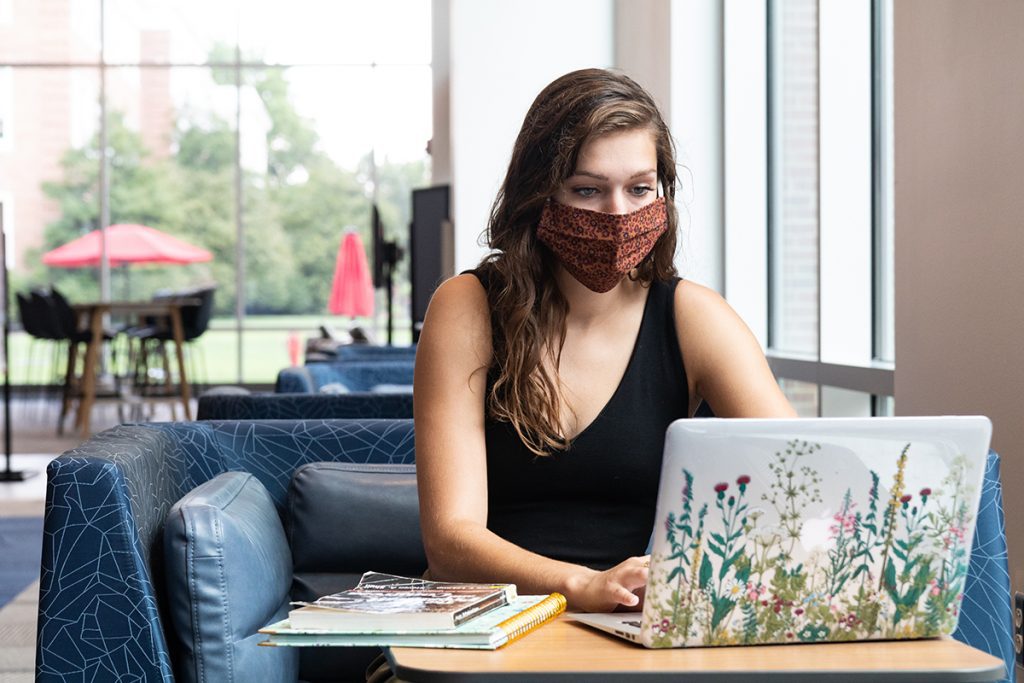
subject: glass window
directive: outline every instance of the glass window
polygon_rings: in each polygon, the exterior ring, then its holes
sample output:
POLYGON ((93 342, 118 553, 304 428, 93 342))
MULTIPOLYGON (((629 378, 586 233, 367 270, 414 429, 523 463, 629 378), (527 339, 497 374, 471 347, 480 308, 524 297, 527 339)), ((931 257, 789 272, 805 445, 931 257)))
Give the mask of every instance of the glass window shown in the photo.
MULTIPOLYGON (((239 25, 240 42, 243 55, 271 64, 317 65, 338 64, 368 65, 375 64, 429 64, 431 59, 431 4, 422 0, 376 0, 372 2, 357 2, 353 0, 326 3, 319 0, 293 0, 285 4, 274 0, 254 0, 245 3, 239 25)), ((340 92, 329 84, 321 84, 322 88, 336 94, 340 92)))
POLYGON ((780 388, 800 417, 817 417, 819 413, 819 386, 813 383, 783 378, 779 378, 780 388))
MULTIPOLYGON (((99 68, 11 67, 0 71, 10 74, 11 104, 17 115, 16 141, 0 151, 0 190, 7 241, 10 290, 24 292, 33 286, 52 283, 74 300, 81 301, 98 295, 98 281, 95 269, 68 269, 48 268, 41 263, 42 254, 49 249, 88 232, 98 226, 99 198, 98 132, 99 128, 99 68)), ((12 334, 10 356, 12 384, 47 382, 63 370, 53 368, 54 355, 40 352, 29 353, 29 339, 24 333, 12 334)), ((13 321, 19 322, 17 308, 12 308, 13 321)))
POLYGON ((104 4, 105 60, 111 64, 202 64, 210 62, 234 61, 239 9, 239 0, 219 0, 213 3, 202 0, 107 0, 104 4))
POLYGON ((0 153, 10 151, 14 135, 14 115, 15 107, 13 81, 13 72, 11 67, 0 67, 0 153))
POLYGON ((876 361, 892 359, 892 313, 891 206, 887 202, 892 147, 886 131, 891 80, 884 66, 888 40, 879 30, 888 5, 884 0, 854 0, 842 3, 822 3, 815 0, 771 0, 768 5, 768 246, 769 286, 768 307, 769 353, 796 377, 851 383, 845 387, 820 386, 813 400, 806 386, 787 389, 800 414, 843 415, 864 415, 891 412, 891 404, 862 392, 865 387, 879 386, 879 395, 891 390, 891 376, 876 361))
POLYGON ((41 3, 30 0, 0 0, 0 64, 18 63, 67 65, 72 64, 98 64, 100 56, 100 33, 99 0, 69 0, 63 3, 41 3))
MULTIPOLYGON (((371 207, 377 203, 388 239, 407 246, 411 189, 430 183, 426 145, 431 133, 431 6, 428 0, 390 0, 374 3, 270 2, 229 0, 212 4, 193 0, 105 0, 83 0, 71 0, 49 15, 11 10, 10 0, 0 0, 0 186, 20 200, 10 225, 18 225, 16 287, 52 283, 73 292, 75 301, 100 297, 98 269, 48 270, 40 264, 41 253, 99 226, 101 204, 107 206, 110 222, 137 222, 158 228, 213 252, 212 262, 181 266, 147 266, 113 269, 111 297, 146 298, 157 291, 216 282, 214 319, 197 344, 205 350, 207 382, 273 382, 279 368, 301 360, 302 340, 326 323, 342 327, 358 322, 382 343, 386 308, 380 290, 374 318, 333 320, 326 308, 338 248, 345 230, 358 231, 372 263, 371 207), (100 147, 101 130, 107 141, 105 174, 100 147), (10 147, 16 122, 18 149, 10 147), (96 68, 68 68, 85 62, 96 68)), ((409 342, 407 265, 400 261, 394 295, 395 344, 409 342)))
POLYGON ((823 385, 820 392, 821 414, 826 417, 868 417, 873 414, 874 404, 872 395, 862 392, 835 387, 823 385))
POLYGON ((817 356, 818 352, 818 5, 816 0, 788 0, 784 2, 772 2, 769 7, 770 54, 769 59, 769 179, 769 253, 769 347, 780 351, 817 356))

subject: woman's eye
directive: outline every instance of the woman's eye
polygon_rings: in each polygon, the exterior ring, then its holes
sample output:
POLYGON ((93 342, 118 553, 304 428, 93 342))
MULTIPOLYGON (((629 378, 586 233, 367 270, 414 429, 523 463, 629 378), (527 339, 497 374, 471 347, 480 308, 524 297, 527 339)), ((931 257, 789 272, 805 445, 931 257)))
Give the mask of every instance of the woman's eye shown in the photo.
POLYGON ((581 188, 576 188, 572 191, 579 196, 584 198, 588 198, 593 196, 597 193, 597 189, 592 187, 579 187, 581 188))
POLYGON ((642 185, 631 188, 631 193, 635 196, 643 196, 654 190, 651 186, 642 185))

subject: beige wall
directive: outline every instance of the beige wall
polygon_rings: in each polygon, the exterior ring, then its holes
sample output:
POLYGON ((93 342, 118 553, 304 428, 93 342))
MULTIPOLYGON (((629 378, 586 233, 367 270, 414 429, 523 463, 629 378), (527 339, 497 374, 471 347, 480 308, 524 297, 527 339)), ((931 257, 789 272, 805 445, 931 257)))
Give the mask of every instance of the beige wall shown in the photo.
POLYGON ((993 446, 1001 455, 1012 586, 1024 590, 1024 460, 1024 39, 1024 1, 992 0, 983 3, 954 0, 900 0, 894 3, 894 69, 896 357, 895 394, 897 412, 906 415, 935 414, 986 414, 994 421, 993 446))

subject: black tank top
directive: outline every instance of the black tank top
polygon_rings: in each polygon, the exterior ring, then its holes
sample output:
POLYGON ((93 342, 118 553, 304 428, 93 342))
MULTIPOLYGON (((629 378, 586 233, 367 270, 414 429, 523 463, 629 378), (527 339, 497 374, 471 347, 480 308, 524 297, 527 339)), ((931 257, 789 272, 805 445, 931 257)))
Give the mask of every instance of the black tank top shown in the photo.
MULTIPOLYGON (((644 553, 652 531, 666 428, 672 421, 686 416, 689 401, 687 381, 675 329, 674 293, 678 280, 651 284, 640 327, 628 366, 613 396, 590 425, 573 440, 568 450, 537 458, 525 446, 509 423, 485 419, 488 478, 488 528, 504 539, 544 556, 601 570, 612 567, 628 557, 644 553)), ((487 288, 487 279, 482 272, 471 271, 487 288)))

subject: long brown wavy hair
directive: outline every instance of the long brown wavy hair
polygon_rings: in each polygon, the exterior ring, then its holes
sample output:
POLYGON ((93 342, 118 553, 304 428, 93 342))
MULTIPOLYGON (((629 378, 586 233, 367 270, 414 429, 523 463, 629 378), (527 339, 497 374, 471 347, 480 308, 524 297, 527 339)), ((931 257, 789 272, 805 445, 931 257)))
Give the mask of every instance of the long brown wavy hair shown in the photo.
POLYGON ((506 176, 492 207, 486 233, 490 253, 477 267, 487 279, 493 343, 487 410, 491 418, 511 423, 528 449, 539 456, 569 447, 569 440, 561 430, 561 390, 558 378, 541 363, 545 353, 552 354, 557 368, 565 338, 568 304, 555 282, 556 257, 536 237, 536 229, 544 204, 575 171, 581 147, 589 140, 609 133, 640 129, 650 129, 656 145, 658 182, 667 201, 668 227, 646 259, 629 276, 647 287, 654 281, 667 281, 676 275, 674 260, 678 221, 674 203, 676 179, 675 149, 671 136, 651 96, 633 80, 620 73, 599 69, 586 69, 569 73, 552 82, 538 95, 528 111, 515 144, 506 176))

